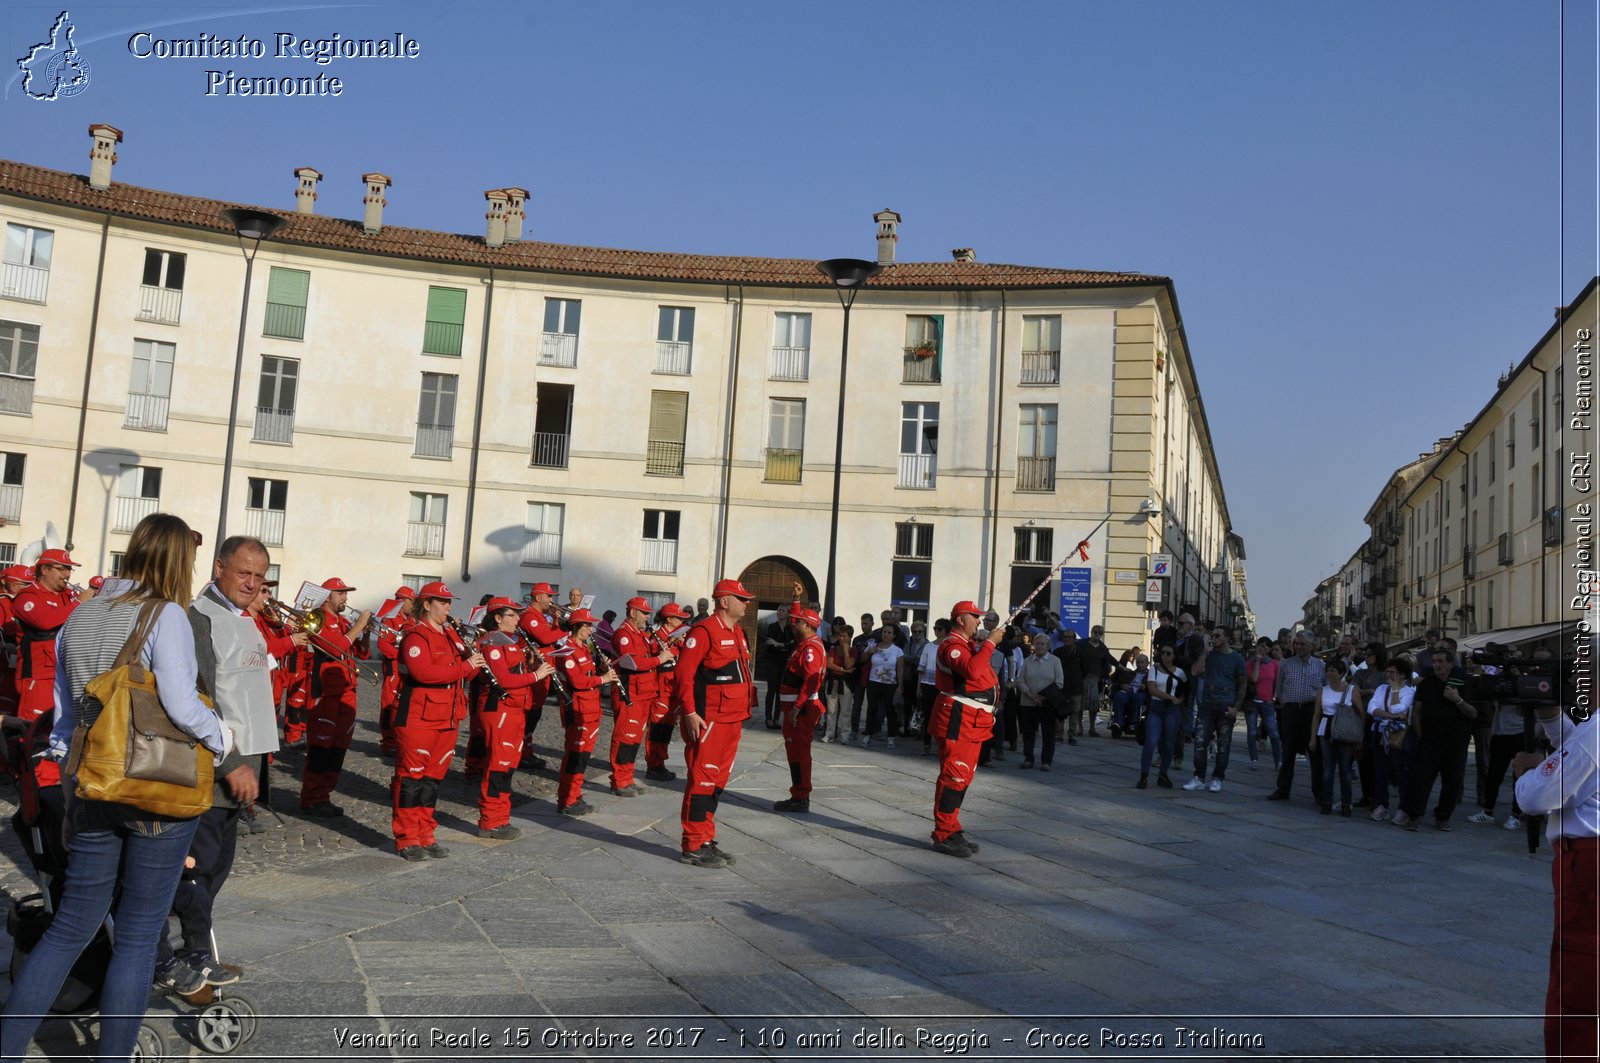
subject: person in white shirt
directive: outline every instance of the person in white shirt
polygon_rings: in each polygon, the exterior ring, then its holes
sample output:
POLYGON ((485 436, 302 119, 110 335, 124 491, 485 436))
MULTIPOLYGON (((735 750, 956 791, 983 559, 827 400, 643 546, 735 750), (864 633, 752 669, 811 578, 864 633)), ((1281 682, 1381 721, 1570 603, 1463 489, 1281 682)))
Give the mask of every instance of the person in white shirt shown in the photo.
POLYGON ((1173 784, 1168 774, 1172 763, 1178 730, 1183 724, 1184 706, 1187 700, 1187 675, 1175 663, 1175 649, 1171 644, 1158 647, 1156 661, 1152 663, 1147 674, 1146 689, 1149 699, 1146 715, 1146 737, 1141 757, 1141 766, 1136 788, 1145 789, 1148 784, 1148 775, 1155 752, 1159 747, 1161 754, 1157 784, 1164 788, 1172 788, 1173 784))
MULTIPOLYGON (((897 628, 886 625, 878 630, 878 643, 871 648, 868 669, 868 709, 866 726, 862 734, 862 745, 869 745, 893 711, 893 702, 899 683, 899 666, 904 653, 896 643, 897 628)), ((893 724, 890 720, 890 733, 885 740, 888 748, 894 748, 893 724)))
POLYGON ((1051 768, 1055 746, 1054 733, 1054 709, 1051 699, 1060 695, 1063 682, 1063 673, 1060 662, 1051 654, 1049 634, 1041 633, 1032 637, 1033 652, 1022 664, 1018 682, 1020 725, 1023 760, 1021 766, 1024 770, 1034 767, 1034 744, 1036 732, 1042 731, 1040 770, 1047 771, 1051 768))
POLYGON ((1391 782, 1395 786, 1397 794, 1404 792, 1405 744, 1415 690, 1410 681, 1412 662, 1407 658, 1400 658, 1386 665, 1383 682, 1373 691, 1367 703, 1371 732, 1377 744, 1373 754, 1374 768, 1374 788, 1372 820, 1382 822, 1390 817, 1389 796, 1391 782))

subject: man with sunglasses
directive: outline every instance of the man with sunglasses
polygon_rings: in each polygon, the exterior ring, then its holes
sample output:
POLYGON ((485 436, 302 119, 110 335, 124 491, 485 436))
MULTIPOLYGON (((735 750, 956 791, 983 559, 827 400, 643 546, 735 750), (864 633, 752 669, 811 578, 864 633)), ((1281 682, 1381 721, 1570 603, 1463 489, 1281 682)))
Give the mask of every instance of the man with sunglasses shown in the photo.
POLYGON ((1197 731, 1194 750, 1195 777, 1183 787, 1191 792, 1207 787, 1210 792, 1221 792, 1228 763, 1234 726, 1248 689, 1245 661, 1231 646, 1227 630, 1218 626, 1212 633, 1211 648, 1204 656, 1204 681, 1197 711, 1197 731), (1214 737, 1217 745, 1215 769, 1208 786, 1206 779, 1208 748, 1214 737))

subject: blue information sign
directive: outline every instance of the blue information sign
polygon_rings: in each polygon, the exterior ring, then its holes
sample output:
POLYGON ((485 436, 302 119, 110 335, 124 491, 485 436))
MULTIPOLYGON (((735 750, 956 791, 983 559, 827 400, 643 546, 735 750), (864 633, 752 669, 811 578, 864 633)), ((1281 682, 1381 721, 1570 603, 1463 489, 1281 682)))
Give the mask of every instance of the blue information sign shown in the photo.
POLYGON ((1088 638, 1090 631, 1091 579, 1091 568, 1063 568, 1060 573, 1060 614, 1063 627, 1076 632, 1079 638, 1088 638))

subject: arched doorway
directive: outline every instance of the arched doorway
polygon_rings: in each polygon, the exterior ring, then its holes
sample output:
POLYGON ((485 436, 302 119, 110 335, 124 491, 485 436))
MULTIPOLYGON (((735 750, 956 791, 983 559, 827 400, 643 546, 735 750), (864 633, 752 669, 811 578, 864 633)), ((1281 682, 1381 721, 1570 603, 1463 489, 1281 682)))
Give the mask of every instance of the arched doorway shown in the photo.
POLYGON ((755 560, 740 573, 739 580, 753 595, 752 607, 747 610, 743 624, 749 645, 755 650, 759 645, 757 634, 760 626, 768 620, 779 607, 788 605, 796 599, 796 585, 802 589, 801 597, 808 602, 818 600, 818 585, 815 579, 803 565, 791 558, 773 555, 755 560))

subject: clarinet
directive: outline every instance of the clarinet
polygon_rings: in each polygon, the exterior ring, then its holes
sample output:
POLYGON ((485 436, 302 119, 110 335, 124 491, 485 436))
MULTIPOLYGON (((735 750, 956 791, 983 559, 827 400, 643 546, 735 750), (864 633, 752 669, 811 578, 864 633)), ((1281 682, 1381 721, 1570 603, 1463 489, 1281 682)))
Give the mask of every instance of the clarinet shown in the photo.
MULTIPOLYGON (((603 674, 615 670, 615 665, 600 649, 596 640, 591 637, 588 647, 597 664, 599 673, 603 674)), ((615 686, 617 694, 625 705, 632 706, 633 702, 626 684, 622 682, 619 674, 619 679, 615 686)))
MULTIPOLYGON (((525 652, 535 669, 545 664, 547 660, 525 632, 518 628, 517 633, 523 644, 525 652)), ((564 707, 571 705, 571 695, 561 675, 560 670, 556 669, 549 678, 552 688, 556 691, 558 703, 564 707)))
MULTIPOLYGON (((465 645, 469 655, 477 650, 477 638, 462 624, 455 617, 446 617, 446 623, 454 631, 465 645)), ((504 690, 491 668, 485 663, 481 674, 491 686, 503 692, 504 690)))

